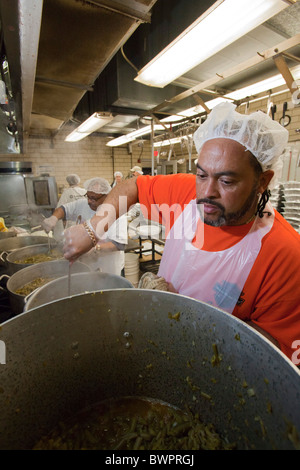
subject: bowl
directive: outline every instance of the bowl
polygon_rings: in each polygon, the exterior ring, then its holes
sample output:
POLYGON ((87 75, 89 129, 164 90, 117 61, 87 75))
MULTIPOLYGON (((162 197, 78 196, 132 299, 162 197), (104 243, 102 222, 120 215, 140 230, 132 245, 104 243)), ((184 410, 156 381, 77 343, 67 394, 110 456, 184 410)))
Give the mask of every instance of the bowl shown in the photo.
POLYGON ((160 231, 160 227, 155 225, 143 225, 139 227, 138 227, 136 231, 138 235, 142 238, 158 238, 159 236, 160 231))

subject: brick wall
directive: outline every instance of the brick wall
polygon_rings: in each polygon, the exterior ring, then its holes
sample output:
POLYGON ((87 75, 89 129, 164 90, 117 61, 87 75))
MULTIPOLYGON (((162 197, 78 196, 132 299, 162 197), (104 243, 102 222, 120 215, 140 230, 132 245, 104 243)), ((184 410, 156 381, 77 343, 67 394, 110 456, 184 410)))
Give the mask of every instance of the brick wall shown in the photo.
POLYGON ((46 171, 55 176, 60 191, 63 186, 68 186, 65 179, 68 174, 75 173, 79 175, 82 183, 88 179, 97 176, 105 178, 112 184, 114 171, 121 171, 126 177, 131 167, 137 163, 136 155, 139 155, 139 150, 135 151, 133 146, 132 154, 128 152, 128 147, 111 148, 106 145, 108 139, 92 135, 76 143, 69 143, 64 141, 65 137, 69 132, 67 130, 57 134, 53 139, 41 136, 30 138, 26 154, 20 154, 0 155, 0 161, 28 161, 32 162, 34 176, 46 171))

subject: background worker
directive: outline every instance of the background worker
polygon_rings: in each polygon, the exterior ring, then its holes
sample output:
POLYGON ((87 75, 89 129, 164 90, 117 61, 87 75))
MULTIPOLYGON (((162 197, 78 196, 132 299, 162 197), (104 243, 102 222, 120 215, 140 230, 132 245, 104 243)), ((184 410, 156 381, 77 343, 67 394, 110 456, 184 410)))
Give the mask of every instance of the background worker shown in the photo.
POLYGON ((114 174, 114 181, 112 185, 112 188, 116 186, 116 184, 120 183, 123 179, 123 173, 119 171, 116 171, 114 174))
MULTIPOLYGON (((128 213, 128 215, 134 218, 141 217, 142 217, 141 208, 140 210, 140 205, 138 202, 133 206, 131 207, 128 213)), ((144 174, 141 167, 137 166, 134 166, 134 167, 130 169, 130 177, 137 177, 144 174)))
POLYGON ((130 169, 131 175, 132 176, 138 176, 143 175, 143 171, 142 171, 141 167, 137 166, 134 166, 134 167, 130 169))
MULTIPOLYGON (((97 242, 94 247, 81 257, 81 261, 88 265, 93 270, 99 269, 103 272, 119 275, 121 275, 124 268, 125 259, 124 252, 124 247, 127 242, 127 220, 121 216, 97 242)), ((77 222, 84 223, 89 231, 89 219, 95 215, 97 208, 105 202, 107 195, 111 189, 108 181, 100 177, 89 179, 85 184, 86 197, 77 200, 73 202, 66 203, 55 209, 52 215, 43 221, 43 227, 46 232, 54 230, 59 220, 71 221, 75 225, 77 222)))
MULTIPOLYGON (((247 115, 238 114, 233 103, 225 103, 214 108, 193 136, 198 155, 196 176, 188 174, 141 176, 128 180, 121 189, 115 188, 106 201, 117 209, 120 195, 126 195, 128 207, 139 201, 145 216, 164 224, 168 233, 158 275, 168 281, 170 290, 189 296, 217 307, 252 325, 272 340, 292 360, 300 335, 300 236, 293 228, 269 203, 269 187, 272 182, 278 161, 288 141, 288 131, 261 111, 247 115), (175 207, 174 218, 169 210, 175 207)), ((66 259, 74 259, 91 247, 83 226, 77 226, 74 231, 67 232, 64 249, 66 259)), ((100 236, 107 224, 111 223, 100 209, 91 221, 96 236, 100 236)), ((113 210, 110 217, 113 221, 113 210)))
POLYGON ((69 186, 68 188, 65 188, 61 195, 60 199, 58 200, 57 207, 60 207, 62 204, 75 201, 76 200, 85 196, 86 192, 87 191, 83 188, 79 186, 80 181, 80 177, 76 174, 69 174, 71 175, 67 175, 66 180, 69 186))

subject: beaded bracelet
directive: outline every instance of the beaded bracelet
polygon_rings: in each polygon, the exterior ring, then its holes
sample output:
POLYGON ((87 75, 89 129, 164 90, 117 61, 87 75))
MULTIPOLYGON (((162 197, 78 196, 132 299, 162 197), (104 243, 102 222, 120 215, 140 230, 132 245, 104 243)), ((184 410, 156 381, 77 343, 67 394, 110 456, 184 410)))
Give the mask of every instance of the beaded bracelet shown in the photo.
POLYGON ((95 246, 97 245, 97 240, 93 231, 85 221, 83 224, 83 225, 90 238, 94 247, 95 246))

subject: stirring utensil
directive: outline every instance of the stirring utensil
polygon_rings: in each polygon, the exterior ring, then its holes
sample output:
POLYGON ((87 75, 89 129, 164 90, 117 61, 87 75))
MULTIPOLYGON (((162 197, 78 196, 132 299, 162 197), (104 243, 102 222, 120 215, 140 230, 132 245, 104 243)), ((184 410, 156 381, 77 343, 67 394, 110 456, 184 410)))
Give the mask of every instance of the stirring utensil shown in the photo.
POLYGON ((51 252, 51 243, 50 236, 50 232, 48 232, 48 238, 47 236, 48 240, 48 254, 52 253, 51 252))
POLYGON ((71 263, 69 260, 68 275, 68 295, 70 298, 71 292, 71 263))
MULTIPOLYGON (((69 260, 68 275, 68 295, 70 298, 71 292, 71 266, 72 264, 69 260)), ((80 224, 82 219, 81 215, 79 215, 76 220, 76 225, 80 224)))

